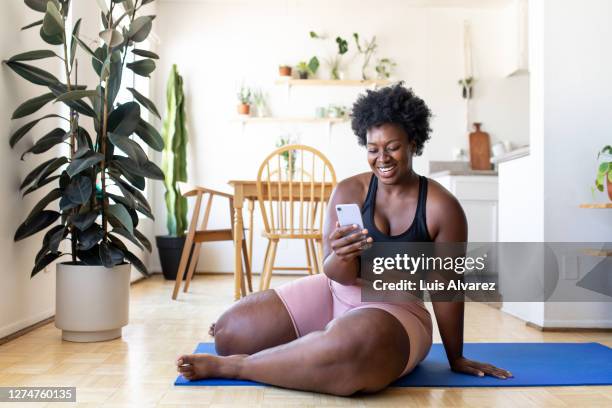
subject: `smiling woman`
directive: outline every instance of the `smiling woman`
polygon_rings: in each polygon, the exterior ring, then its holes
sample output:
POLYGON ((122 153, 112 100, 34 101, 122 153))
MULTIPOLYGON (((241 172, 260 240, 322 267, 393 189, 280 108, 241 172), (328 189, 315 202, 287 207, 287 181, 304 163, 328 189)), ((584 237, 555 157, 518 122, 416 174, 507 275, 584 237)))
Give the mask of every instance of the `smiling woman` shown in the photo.
MULTIPOLYGON (((177 361, 178 369, 188 380, 210 377, 227 377, 253 380, 283 387, 342 395, 349 395, 359 391, 374 392, 383 389, 396 379, 411 372, 428 354, 432 341, 432 319, 422 301, 403 303, 361 301, 360 255, 368 242, 464 242, 468 239, 466 218, 457 200, 439 184, 415 173, 412 167, 412 156, 421 154, 424 144, 429 138, 431 113, 425 102, 400 84, 369 92, 357 100, 353 108, 352 127, 361 145, 367 146, 367 159, 372 171, 349 177, 338 184, 331 197, 324 222, 324 273, 295 280, 274 289, 252 294, 239 301, 221 316, 212 330, 217 351, 222 357, 203 354, 181 356, 177 361), (337 204, 352 204, 360 206, 365 228, 358 232, 354 226, 340 226, 334 209, 337 204)), ((503 379, 512 375, 507 371, 463 357, 463 328, 464 306, 462 302, 432 302, 451 370, 479 376, 488 375, 503 379)))

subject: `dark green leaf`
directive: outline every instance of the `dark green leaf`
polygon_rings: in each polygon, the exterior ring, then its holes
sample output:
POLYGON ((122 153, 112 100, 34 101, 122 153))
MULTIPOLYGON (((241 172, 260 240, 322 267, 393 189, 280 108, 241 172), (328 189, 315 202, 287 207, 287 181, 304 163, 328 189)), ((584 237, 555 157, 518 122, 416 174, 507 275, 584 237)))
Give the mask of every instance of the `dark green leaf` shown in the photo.
POLYGON ((111 143, 125 153, 136 162, 138 166, 144 166, 148 161, 147 155, 139 145, 128 137, 118 135, 113 133, 109 133, 108 137, 111 143))
POLYGON ((40 181, 52 173, 63 165, 69 161, 66 157, 60 156, 62 157, 53 158, 46 161, 38 166, 27 175, 24 180, 20 187, 21 190, 30 184, 37 185, 41 182, 40 181))
POLYGON ((62 228, 53 229, 53 231, 49 234, 48 243, 49 250, 52 252, 58 252, 59 246, 62 240, 67 236, 68 230, 62 225, 59 226, 62 228))
MULTIPOLYGON (((100 53, 95 52, 77 36, 73 36, 73 39, 76 40, 79 46, 90 55, 91 55, 94 61, 101 66, 102 62, 100 61, 103 61, 105 57, 99 58, 101 57, 100 53)), ((97 71, 98 73, 99 75, 99 71, 97 71)))
POLYGON ((152 210, 148 202, 142 193, 137 189, 133 187, 124 181, 120 179, 113 179, 119 188, 124 196, 135 202, 141 205, 150 211, 152 210))
POLYGON ((25 196, 50 183, 60 178, 59 174, 54 176, 48 177, 43 179, 39 182, 34 184, 27 189, 23 194, 23 196, 25 196))
POLYGON ((31 219, 35 215, 45 209, 47 205, 54 201, 58 199, 62 196, 62 191, 58 188, 54 188, 56 189, 51 190, 48 194, 35 205, 26 219, 27 220, 31 219))
POLYGON ((147 50, 139 49, 133 49, 132 52, 133 53, 136 55, 141 56, 146 58, 159 59, 159 56, 155 53, 151 51, 147 50))
POLYGON ((23 160, 24 156, 29 153, 39 154, 43 153, 47 151, 58 144, 63 142, 67 137, 68 139, 68 134, 64 130, 60 128, 56 128, 51 131, 44 136, 39 140, 29 149, 22 154, 21 159, 23 160))
POLYGON ((142 261, 135 255, 132 252, 128 251, 123 254, 126 260, 132 264, 140 273, 147 277, 149 277, 150 276, 148 271, 146 267, 142 261))
MULTIPOLYGON (((63 102, 78 112, 84 115, 91 117, 95 117, 96 115, 95 111, 85 102, 81 100, 71 100, 63 102)), ((52 91, 56 98, 68 92, 67 87, 63 84, 56 84, 49 87, 51 91, 52 91)))
POLYGON ((25 4, 30 8, 34 10, 42 13, 46 12, 47 6, 47 2, 51 0, 25 0, 25 4))
POLYGON ((124 196, 116 195, 111 193, 107 193, 107 196, 112 199, 115 203, 119 203, 123 205, 127 208, 131 208, 135 209, 137 207, 137 203, 129 198, 124 196))
POLYGON ((12 134, 10 138, 9 143, 12 149, 20 139, 24 136, 40 121, 44 119, 53 117, 58 118, 63 118, 62 116, 55 114, 50 114, 30 122, 24 125, 17 130, 12 134))
POLYGON ((153 251, 152 250, 152 246, 150 242, 147 238, 146 236, 136 229, 134 230, 134 234, 136 237, 149 252, 153 251))
POLYGON ((108 268, 111 268, 123 262, 124 260, 124 255, 122 251, 106 242, 102 242, 99 247, 99 251, 100 259, 103 265, 108 268))
POLYGON ((33 217, 23 222, 19 227, 16 232, 14 237, 14 241, 19 241, 32 235, 46 228, 53 223, 59 218, 61 214, 59 212, 55 211, 44 210, 37 214, 33 217))
POLYGON ((73 101, 82 99, 86 97, 88 98, 92 98, 97 96, 97 90, 73 90, 65 93, 57 97, 55 101, 56 102, 73 101))
POLYGON ((45 34, 50 37, 64 34, 64 22, 63 18, 56 5, 51 1, 47 3, 46 12, 43 20, 43 24, 42 28, 45 34))
POLYGON ((108 121, 108 131, 123 136, 130 136, 135 130, 138 125, 140 118, 140 107, 138 103, 134 102, 128 102, 119 106, 110 113, 108 121))
POLYGON ((158 131, 151 125, 145 121, 141 119, 139 122, 135 132, 146 144, 156 151, 162 151, 164 147, 164 143, 163 139, 158 131))
POLYGON ((77 45, 78 43, 77 39, 79 35, 81 22, 82 18, 79 18, 75 24, 73 29, 72 34, 70 45, 70 66, 73 67, 76 54, 77 45))
MULTIPOLYGON (((45 32, 43 27, 41 27, 39 31, 39 34, 42 39, 47 43, 51 45, 63 45, 64 40, 64 36, 61 34, 59 34, 51 36, 49 35, 45 32)), ((44 21, 43 19, 43 23, 44 25, 44 21)))
POLYGON ((81 232, 77 232, 78 238, 78 242, 77 246, 79 250, 85 251, 94 248, 98 243, 104 236, 104 232, 101 227, 97 224, 93 224, 86 230, 81 232))
POLYGON ((151 211, 141 205, 137 205, 136 210, 147 217, 148 218, 152 220, 155 220, 155 218, 151 211))
POLYGON ((133 233, 134 228, 133 227, 133 222, 131 217, 128 211, 123 205, 119 204, 115 204, 107 207, 107 214, 109 217, 109 221, 115 220, 119 222, 123 227, 131 233, 133 233))
POLYGON ((32 23, 25 26, 21 28, 22 31, 34 27, 41 25, 42 25, 43 21, 44 20, 39 20, 37 21, 32 23))
POLYGON ((86 213, 78 214, 70 216, 68 222, 74 226, 81 231, 84 231, 91 227, 98 217, 99 214, 96 212, 88 212, 86 213))
POLYGON ((101 153, 97 153, 91 150, 90 150, 81 157, 72 161, 65 170, 71 178, 75 176, 84 170, 91 168, 92 166, 101 162, 105 158, 101 153))
MULTIPOLYGON (((87 148, 89 149, 93 149, 93 145, 91 137, 87 131, 83 128, 79 126, 78 129, 76 137, 78 148, 79 150, 87 148)), ((79 158, 84 156, 83 155, 79 155, 79 158)))
POLYGON ((56 53, 50 50, 36 50, 22 53, 15 55, 8 60, 10 61, 26 61, 42 59, 53 57, 57 57, 56 53))
POLYGON ((115 227, 111 232, 122 236, 130 241, 139 248, 139 249, 144 250, 144 248, 141 244, 130 232, 123 228, 119 227, 115 227))
POLYGON ((76 203, 74 203, 66 196, 62 196, 62 197, 59 202, 60 211, 64 212, 71 209, 76 208, 80 205, 76 203))
POLYGON ((110 77, 108 80, 108 86, 109 90, 108 95, 108 102, 109 106, 112 106, 121 87, 121 83, 123 74, 123 68, 121 54, 119 51, 115 51, 111 56, 110 65, 110 77))
POLYGON ((132 175, 144 177, 153 179, 162 180, 164 179, 164 174, 158 166, 153 163, 149 161, 142 165, 140 165, 130 158, 128 157, 117 156, 113 156, 112 162, 132 175))
POLYGON ((141 60, 126 64, 126 67, 130 69, 138 75, 145 77, 149 77, 150 75, 156 68, 154 60, 150 59, 141 60))
POLYGON ((111 167, 109 171, 111 174, 117 172, 121 176, 125 177, 127 181, 138 189, 142 191, 145 187, 145 181, 144 177, 135 175, 129 172, 128 170, 123 168, 119 163, 111 161, 110 165, 111 167))
POLYGON ((48 93, 28 100, 20 105, 15 111, 12 116, 12 119, 16 119, 24 117, 33 113, 40 109, 49 102, 54 99, 54 95, 52 93, 48 93))
POLYGON ((15 61, 7 61, 6 63, 12 70, 25 79, 33 83, 38 85, 49 86, 58 83, 59 81, 55 76, 37 67, 32 66, 27 64, 15 61))
POLYGON ((161 117, 154 103, 135 89, 128 86, 127 90, 131 92, 134 98, 142 105, 146 108, 152 113, 156 116, 161 119, 161 117))
POLYGON ((41 257, 36 263, 32 270, 31 274, 31 278, 33 277, 39 272, 44 269, 51 263, 57 259, 61 256, 63 256, 61 254, 56 252, 51 252, 53 253, 48 253, 41 257))
POLYGON ((64 192, 64 196, 72 203, 81 205, 87 202, 91 197, 92 192, 93 188, 91 180, 87 177, 83 176, 79 176, 72 179, 70 183, 66 188, 64 192))
POLYGON ((93 245, 95 246, 87 250, 77 250, 77 256, 84 264, 89 265, 102 265, 99 256, 99 245, 93 245))
POLYGON ((152 28, 152 22, 155 16, 140 16, 135 19, 131 22, 128 34, 129 39, 135 42, 141 42, 145 40, 149 34, 152 28))

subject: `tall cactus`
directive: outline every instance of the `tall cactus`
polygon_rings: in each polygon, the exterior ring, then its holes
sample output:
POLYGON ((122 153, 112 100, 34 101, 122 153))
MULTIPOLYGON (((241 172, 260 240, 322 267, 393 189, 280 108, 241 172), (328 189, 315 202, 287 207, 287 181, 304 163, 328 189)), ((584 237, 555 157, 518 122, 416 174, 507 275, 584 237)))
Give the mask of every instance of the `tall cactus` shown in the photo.
POLYGON ((163 129, 164 149, 162 153, 162 169, 165 175, 164 183, 166 188, 165 198, 167 210, 167 227, 169 236, 183 236, 187 227, 187 199, 180 194, 177 182, 187 182, 186 157, 186 147, 188 138, 185 121, 185 112, 183 88, 183 80, 177 70, 177 64, 173 64, 167 84, 167 109, 163 129))

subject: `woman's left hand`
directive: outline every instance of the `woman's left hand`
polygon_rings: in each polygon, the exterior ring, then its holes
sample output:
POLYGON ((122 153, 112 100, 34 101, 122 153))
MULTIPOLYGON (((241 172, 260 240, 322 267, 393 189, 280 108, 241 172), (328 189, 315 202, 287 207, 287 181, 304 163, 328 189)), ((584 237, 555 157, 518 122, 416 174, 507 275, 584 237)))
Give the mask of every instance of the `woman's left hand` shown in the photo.
POLYGON ((451 364, 451 370, 455 372, 470 374, 476 376, 484 376, 486 375, 495 377, 501 379, 506 379, 514 376, 509 371, 496 367, 490 364, 467 359, 468 358, 460 357, 451 364))

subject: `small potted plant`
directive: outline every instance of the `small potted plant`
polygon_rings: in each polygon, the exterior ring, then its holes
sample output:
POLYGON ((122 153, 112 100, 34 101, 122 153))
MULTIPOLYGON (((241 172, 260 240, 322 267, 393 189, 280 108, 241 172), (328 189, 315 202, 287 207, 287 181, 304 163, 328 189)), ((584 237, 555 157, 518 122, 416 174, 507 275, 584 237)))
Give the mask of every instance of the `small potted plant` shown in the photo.
POLYGON ((608 160, 604 161, 599 165, 595 182, 595 186, 600 192, 604 192, 604 184, 608 185, 607 186, 607 191, 609 200, 612 201, 612 145, 606 145, 598 154, 598 160, 604 154, 608 160))
POLYGON ((473 95, 473 85, 475 81, 473 77, 469 76, 471 77, 465 78, 463 78, 458 81, 458 83, 462 88, 462 95, 463 99, 471 99, 473 95))
POLYGON ((252 102, 252 94, 250 88, 246 87, 247 86, 242 85, 237 95, 239 102, 237 109, 238 110, 238 114, 243 115, 250 115, 250 106, 252 102))
POLYGON ((375 69, 377 73, 377 78, 380 80, 388 79, 391 75, 393 69, 395 68, 396 64, 395 62, 388 58, 380 58, 377 62, 375 69))
POLYGON ((319 59, 315 56, 310 59, 311 60, 307 63, 304 61, 299 62, 296 67, 300 79, 308 79, 309 77, 313 77, 316 73, 319 67, 319 59))
POLYGON ((279 75, 282 77, 291 77, 292 75, 292 67, 288 65, 280 65, 279 68, 279 75))

